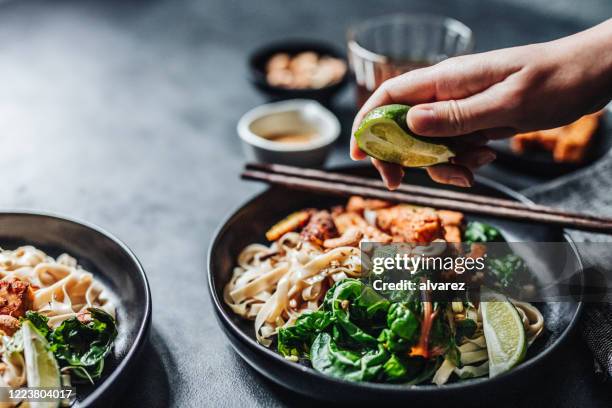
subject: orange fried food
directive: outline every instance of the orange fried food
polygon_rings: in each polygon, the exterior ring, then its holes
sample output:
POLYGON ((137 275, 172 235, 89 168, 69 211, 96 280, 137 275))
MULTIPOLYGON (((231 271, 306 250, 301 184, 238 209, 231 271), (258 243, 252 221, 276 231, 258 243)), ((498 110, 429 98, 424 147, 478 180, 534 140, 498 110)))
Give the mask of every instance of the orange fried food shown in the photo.
POLYGON ((357 213, 353 212, 333 212, 333 218, 334 222, 337 228, 340 233, 344 233, 348 229, 354 227, 361 229, 366 227, 369 225, 366 221, 362 216, 357 213))
POLYGON ((448 242, 457 243, 461 242, 462 237, 462 233, 461 229, 457 226, 446 226, 445 224, 444 229, 444 240, 448 242))
POLYGON ((398 205, 390 208, 377 210, 377 224, 382 230, 391 234, 394 242, 421 243, 428 243, 438 238, 443 238, 444 231, 441 220, 436 211, 430 208, 410 206, 408 205, 398 205))
POLYGON ((308 223, 302 230, 301 235, 302 239, 309 241, 317 245, 322 246, 325 240, 337 237, 338 235, 338 231, 330 213, 326 209, 315 213, 311 216, 308 223))
POLYGON ((24 315, 26 311, 31 309, 34 298, 33 292, 28 282, 25 282, 18 279, 14 279, 9 281, 0 281, 0 315, 7 315, 15 317, 20 317, 24 315))
POLYGON ((464 214, 460 212, 456 211, 446 210, 438 210, 436 211, 444 226, 461 226, 464 221, 464 214))
POLYGON ((389 243, 392 241, 392 237, 374 226, 369 224, 361 215, 355 212, 334 212, 333 219, 338 230, 343 235, 348 229, 356 229, 362 233, 363 239, 369 242, 385 243, 389 243))
POLYGON ((519 134, 513 137, 511 143, 511 148, 518 153, 522 153, 528 150, 536 148, 552 151, 555 162, 579 162, 583 160, 597 128, 602 111, 596 113, 587 115, 568 125, 552 129, 519 134))
POLYGON ((344 246, 350 246, 357 247, 363 237, 363 233, 359 229, 355 227, 351 227, 344 232, 340 237, 334 238, 326 239, 323 244, 324 247, 330 249, 339 247, 344 246))
POLYGON ((350 212, 356 212, 361 213, 365 210, 376 210, 389 207, 393 204, 383 200, 375 199, 371 199, 365 198, 358 196, 351 196, 348 201, 346 206, 346 210, 350 212))
POLYGON ((293 231, 301 227, 307 223, 313 211, 311 210, 301 210, 293 213, 277 223, 269 229, 266 233, 266 238, 270 241, 275 241, 283 235, 288 232, 293 231))
POLYGON ((4 333, 4 335, 13 336, 16 331, 20 329, 20 324, 19 320, 12 316, 8 315, 0 315, 0 333, 4 333))
POLYGON ((448 242, 461 242, 461 227, 464 221, 464 214, 460 212, 447 210, 437 210, 437 213, 442 223, 444 230, 444 239, 448 242))

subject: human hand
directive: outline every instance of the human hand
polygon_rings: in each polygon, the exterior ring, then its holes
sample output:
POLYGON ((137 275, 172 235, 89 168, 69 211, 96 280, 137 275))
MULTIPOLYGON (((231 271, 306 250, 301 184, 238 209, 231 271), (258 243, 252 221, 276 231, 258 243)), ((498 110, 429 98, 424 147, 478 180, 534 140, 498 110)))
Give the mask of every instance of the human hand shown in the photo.
MULTIPOLYGON (((384 82, 365 103, 356 116, 353 126, 353 134, 366 113, 379 106, 394 103, 413 105, 407 116, 407 125, 416 134, 430 137, 459 136, 460 153, 448 163, 427 168, 430 177, 437 182, 465 187, 472 186, 474 169, 493 161, 496 153, 484 145, 490 140, 505 138, 521 132, 551 128, 571 123, 585 114, 594 112, 604 107, 612 96, 612 19, 593 28, 575 35, 551 42, 498 50, 479 54, 451 58, 431 67, 414 70, 384 82)), ((403 179, 403 170, 399 165, 371 159, 389 189, 395 189, 403 179)), ((355 160, 365 159, 366 155, 358 147, 353 136, 351 140, 351 157, 355 160)))

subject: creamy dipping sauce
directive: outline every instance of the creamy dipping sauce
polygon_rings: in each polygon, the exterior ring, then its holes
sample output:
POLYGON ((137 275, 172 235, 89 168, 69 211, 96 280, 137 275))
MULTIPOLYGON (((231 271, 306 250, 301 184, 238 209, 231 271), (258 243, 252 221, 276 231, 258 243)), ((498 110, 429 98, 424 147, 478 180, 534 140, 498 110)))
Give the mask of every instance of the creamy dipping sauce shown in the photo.
POLYGON ((306 144, 311 142, 320 136, 317 132, 304 132, 300 133, 296 132, 288 132, 286 133, 278 133, 266 135, 265 138, 271 141, 279 143, 288 144, 306 144))

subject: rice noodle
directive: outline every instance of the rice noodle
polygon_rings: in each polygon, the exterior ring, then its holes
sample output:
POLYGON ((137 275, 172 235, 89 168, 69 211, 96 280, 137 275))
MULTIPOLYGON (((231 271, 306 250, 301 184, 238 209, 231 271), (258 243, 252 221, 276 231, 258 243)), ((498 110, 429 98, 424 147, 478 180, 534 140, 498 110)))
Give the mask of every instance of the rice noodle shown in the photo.
POLYGON ((253 244, 246 247, 238 256, 238 266, 234 270, 232 278, 224 290, 224 300, 235 313, 247 319, 254 319, 257 339, 261 344, 268 346, 279 328, 291 323, 304 311, 318 309, 328 288, 335 282, 348 277, 359 277, 361 272, 360 251, 355 247, 340 247, 327 251, 305 242, 301 242, 297 233, 289 232, 268 247, 260 244, 253 244))

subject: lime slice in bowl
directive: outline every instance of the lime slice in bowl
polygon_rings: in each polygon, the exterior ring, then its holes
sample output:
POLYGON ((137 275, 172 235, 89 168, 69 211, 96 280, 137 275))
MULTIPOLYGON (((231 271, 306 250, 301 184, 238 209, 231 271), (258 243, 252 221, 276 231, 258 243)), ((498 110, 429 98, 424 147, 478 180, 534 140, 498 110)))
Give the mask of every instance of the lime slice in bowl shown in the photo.
MULTIPOLYGON (((53 354, 48 348, 49 346, 47 341, 32 324, 28 319, 23 321, 21 331, 22 331, 24 350, 24 357, 26 365, 26 370, 27 386, 30 388, 34 387, 47 388, 60 388, 60 373, 58 364, 53 354)), ((33 401, 29 403, 31 407, 50 408, 59 406, 60 400, 33 401)))
POLYGON ((406 125, 406 116, 410 107, 406 105, 393 104, 379 107, 368 113, 364 118, 355 134, 355 138, 360 149, 370 156, 386 162, 396 163, 406 167, 424 167, 447 162, 456 155, 447 145, 440 143, 434 143, 412 134, 406 125))
POLYGON ((522 321, 516 309, 513 305, 504 295, 491 291, 487 289, 483 289, 481 293, 481 310, 483 322, 483 327, 489 360, 489 377, 494 377, 511 369, 524 360, 527 348, 527 341, 522 321))

